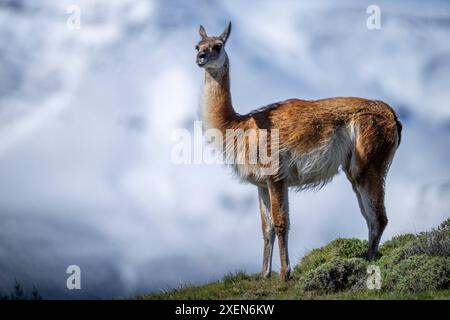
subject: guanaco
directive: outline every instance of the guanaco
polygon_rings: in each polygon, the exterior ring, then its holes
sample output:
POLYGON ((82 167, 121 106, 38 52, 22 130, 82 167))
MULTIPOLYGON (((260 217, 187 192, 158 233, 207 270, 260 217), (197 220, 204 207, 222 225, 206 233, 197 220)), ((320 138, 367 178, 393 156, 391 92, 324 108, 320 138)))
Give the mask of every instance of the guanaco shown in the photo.
POLYGON ((259 173, 262 166, 241 164, 232 166, 235 172, 240 178, 257 186, 264 244, 262 274, 265 278, 271 276, 273 247, 276 234, 278 241, 281 261, 280 278, 284 280, 288 279, 291 271, 288 252, 288 233, 289 227, 288 188, 293 187, 298 189, 319 188, 328 182, 342 169, 351 183, 359 205, 360 210, 366 221, 368 228, 368 246, 367 257, 370 261, 376 258, 381 236, 388 222, 384 202, 384 182, 394 155, 400 143, 402 126, 394 110, 387 104, 379 100, 372 100, 354 97, 339 97, 316 100, 291 99, 271 104, 245 115, 237 114, 233 108, 230 90, 230 63, 225 47, 231 31, 231 21, 219 36, 208 36, 202 25, 199 30, 201 39, 197 45, 196 64, 205 70, 202 120, 205 127, 217 129, 224 133, 231 129, 254 130, 278 130, 278 155, 280 165, 275 173, 268 175, 259 173))

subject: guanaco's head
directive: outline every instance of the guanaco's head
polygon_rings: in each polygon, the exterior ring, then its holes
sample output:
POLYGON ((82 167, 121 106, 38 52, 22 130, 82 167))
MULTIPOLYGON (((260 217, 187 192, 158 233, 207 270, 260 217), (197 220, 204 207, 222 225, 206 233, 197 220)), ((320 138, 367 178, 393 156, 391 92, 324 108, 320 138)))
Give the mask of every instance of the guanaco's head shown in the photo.
POLYGON ((200 42, 196 46, 197 54, 196 61, 197 65, 203 68, 212 69, 218 69, 224 66, 227 59, 227 55, 224 48, 231 31, 231 21, 229 23, 221 35, 211 37, 207 35, 205 30, 203 26, 200 26, 199 31, 201 38, 200 42))

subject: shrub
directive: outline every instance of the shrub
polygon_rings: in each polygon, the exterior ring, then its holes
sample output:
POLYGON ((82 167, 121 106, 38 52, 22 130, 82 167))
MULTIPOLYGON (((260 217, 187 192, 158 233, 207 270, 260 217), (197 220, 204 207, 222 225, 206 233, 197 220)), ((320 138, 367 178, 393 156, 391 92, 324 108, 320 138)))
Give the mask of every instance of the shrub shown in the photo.
MULTIPOLYGON (((380 248, 381 258, 374 263, 380 266, 383 279, 382 290, 408 292, 416 292, 432 290, 450 289, 450 219, 447 219, 436 229, 416 235, 412 234, 399 235, 384 243, 380 248)), ((357 290, 366 288, 365 280, 367 279, 366 268, 369 263, 362 259, 366 255, 367 242, 356 239, 336 239, 325 246, 314 250, 304 256, 294 270, 299 279, 299 289, 306 291, 316 291, 330 293, 345 290, 357 290)))
POLYGON ((410 256, 416 254, 426 254, 434 256, 450 257, 450 235, 448 231, 433 230, 433 231, 421 234, 417 239, 408 249, 410 256))
POLYGON ((447 218, 447 219, 442 222, 438 228, 438 230, 443 231, 443 230, 450 231, 450 217, 447 218))
POLYGON ((409 251, 410 246, 404 246, 402 247, 394 248, 387 254, 382 255, 382 256, 376 263, 381 267, 385 269, 390 269, 401 261, 411 256, 413 253, 410 249, 409 251))
POLYGON ((308 272, 303 276, 301 278, 298 285, 298 289, 302 291, 313 291, 329 293, 333 293, 345 290, 357 290, 365 286, 364 285, 367 277, 367 263, 364 259, 358 258, 343 259, 337 258, 323 264, 317 268, 308 272))
POLYGON ((337 259, 363 258, 366 256, 368 243, 365 241, 354 238, 339 238, 332 241, 327 245, 317 249, 315 249, 310 252, 301 259, 300 263, 295 266, 294 273, 299 274, 303 274, 316 268, 327 262, 337 259))
POLYGON ((386 255, 391 253, 393 250, 407 246, 411 244, 417 237, 416 235, 412 234, 404 234, 402 235, 398 235, 387 241, 382 245, 381 245, 379 250, 382 255, 386 255))
POLYGON ((439 228, 428 232, 424 232, 417 235, 408 234, 397 236, 386 242, 381 246, 380 251, 383 254, 378 263, 382 266, 389 268, 412 256, 425 254, 431 256, 446 257, 450 257, 450 231, 446 229, 445 220, 439 228))
POLYGON ((450 258, 446 257, 437 257, 424 254, 411 256, 401 261, 390 269, 385 269, 385 277, 383 277, 383 289, 404 292, 416 292, 432 290, 446 289, 450 289, 450 258))

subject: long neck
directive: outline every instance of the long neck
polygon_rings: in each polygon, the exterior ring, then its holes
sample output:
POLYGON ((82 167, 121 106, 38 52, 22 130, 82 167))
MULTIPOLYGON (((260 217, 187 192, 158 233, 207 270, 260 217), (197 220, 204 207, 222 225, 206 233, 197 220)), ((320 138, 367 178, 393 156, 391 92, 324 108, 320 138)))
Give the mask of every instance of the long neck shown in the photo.
POLYGON ((237 115, 233 108, 231 99, 230 86, 229 64, 228 57, 222 68, 213 70, 209 69, 205 69, 204 97, 203 106, 203 115, 202 115, 205 128, 215 128, 224 131, 231 122, 236 119, 237 115))

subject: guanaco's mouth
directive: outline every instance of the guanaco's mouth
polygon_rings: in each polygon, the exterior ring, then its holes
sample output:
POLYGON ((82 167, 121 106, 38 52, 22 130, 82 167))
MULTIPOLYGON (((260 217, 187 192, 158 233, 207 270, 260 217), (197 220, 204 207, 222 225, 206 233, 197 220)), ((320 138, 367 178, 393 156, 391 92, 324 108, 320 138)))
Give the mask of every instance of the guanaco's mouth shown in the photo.
POLYGON ((209 59, 208 55, 204 52, 199 52, 199 54, 197 56, 197 65, 201 67, 208 63, 209 59))
POLYGON ((207 64, 208 63, 208 59, 204 58, 201 58, 197 59, 197 65, 201 67, 207 64))

